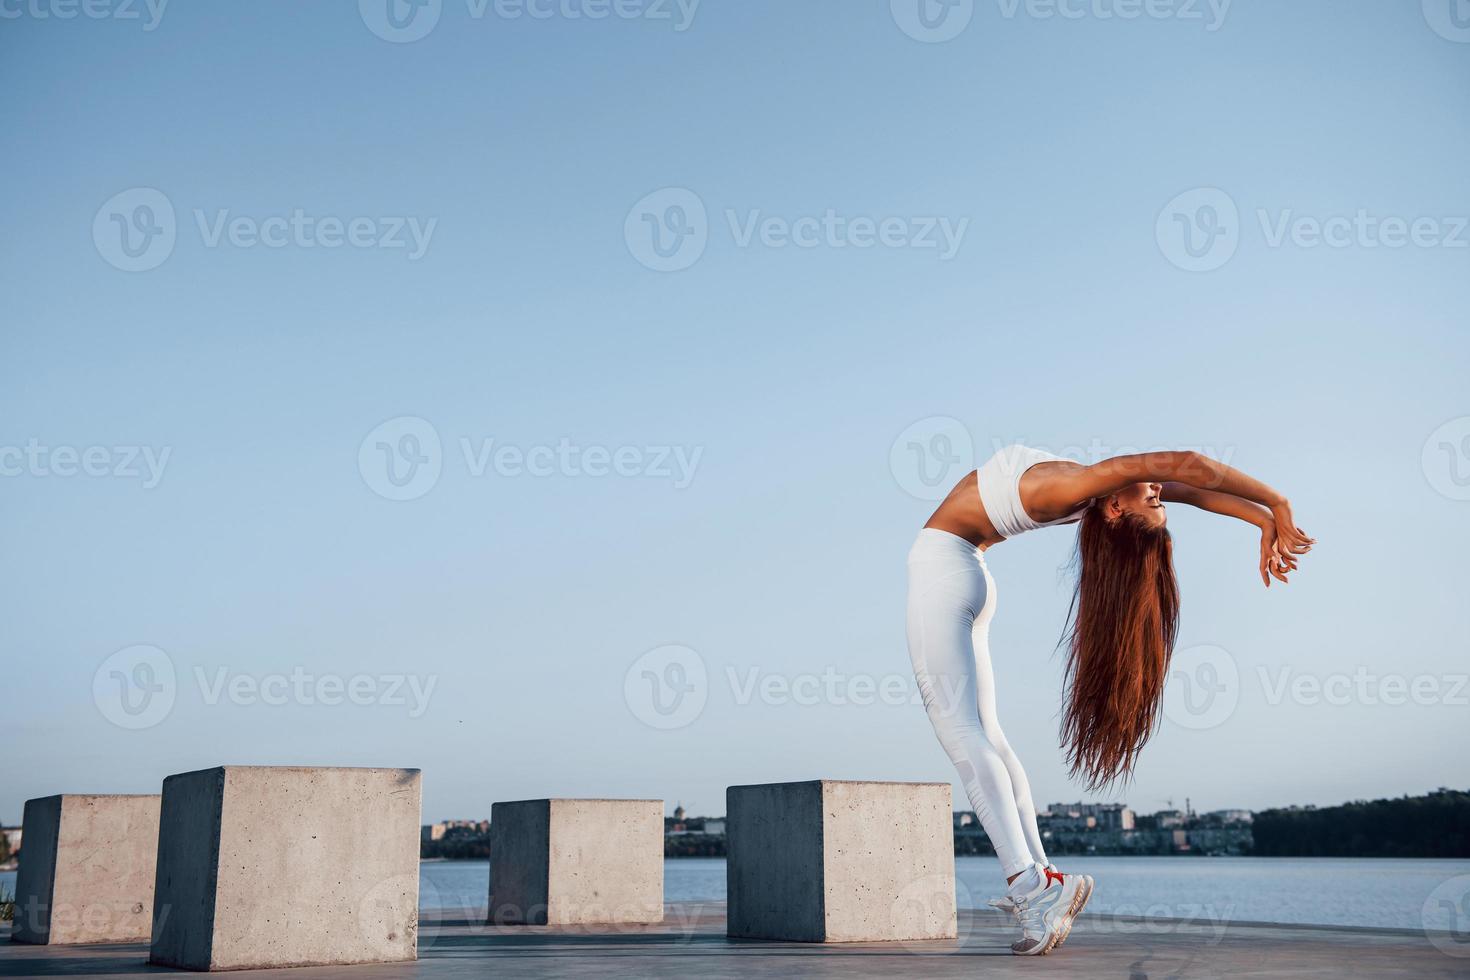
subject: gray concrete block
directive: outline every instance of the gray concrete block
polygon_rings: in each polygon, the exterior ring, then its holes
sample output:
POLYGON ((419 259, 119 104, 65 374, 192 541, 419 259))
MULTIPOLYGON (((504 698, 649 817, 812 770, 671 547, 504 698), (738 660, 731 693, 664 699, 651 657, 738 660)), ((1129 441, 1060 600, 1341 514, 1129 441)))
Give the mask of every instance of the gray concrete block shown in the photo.
POLYGON ((663 801, 547 799, 492 804, 489 919, 492 924, 563 925, 609 923, 657 923, 663 920, 663 801))
POLYGON ((728 936, 806 942, 901 941, 955 938, 956 922, 951 792, 948 784, 818 781, 728 787, 727 794, 727 862, 728 936))
POLYGON ((141 941, 150 936, 159 821, 160 798, 156 795, 67 795, 28 800, 24 807, 22 853, 16 887, 13 941, 42 944, 68 944, 141 941))
POLYGON ((404 961, 416 959, 421 776, 418 769, 225 766, 167 777, 163 787, 151 955, 151 963, 197 970, 218 970, 404 961))

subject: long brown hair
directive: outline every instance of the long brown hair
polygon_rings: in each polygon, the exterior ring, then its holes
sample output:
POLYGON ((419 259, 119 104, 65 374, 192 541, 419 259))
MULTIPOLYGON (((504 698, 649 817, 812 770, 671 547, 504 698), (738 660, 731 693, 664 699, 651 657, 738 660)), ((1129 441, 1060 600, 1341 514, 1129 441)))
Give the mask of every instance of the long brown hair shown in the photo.
POLYGON ((1158 720, 1161 698, 1178 630, 1180 601, 1172 560, 1172 539, 1166 528, 1152 526, 1128 512, 1109 522, 1099 501, 1086 511, 1079 527, 1075 560, 1076 584, 1064 640, 1068 647, 1065 681, 1067 693, 1061 734, 1072 776, 1086 774, 1089 789, 1097 789, 1129 774, 1158 720))

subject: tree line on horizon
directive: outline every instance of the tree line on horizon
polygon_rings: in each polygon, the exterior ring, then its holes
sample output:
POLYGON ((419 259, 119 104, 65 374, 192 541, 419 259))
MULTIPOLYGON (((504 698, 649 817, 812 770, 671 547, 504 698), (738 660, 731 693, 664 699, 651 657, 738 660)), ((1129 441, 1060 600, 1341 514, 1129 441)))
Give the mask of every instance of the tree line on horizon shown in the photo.
POLYGON ((1261 856, 1323 857, 1470 858, 1470 792, 1443 788, 1424 796, 1349 802, 1331 807, 1292 807, 1263 810, 1254 814, 1252 855, 1261 856))

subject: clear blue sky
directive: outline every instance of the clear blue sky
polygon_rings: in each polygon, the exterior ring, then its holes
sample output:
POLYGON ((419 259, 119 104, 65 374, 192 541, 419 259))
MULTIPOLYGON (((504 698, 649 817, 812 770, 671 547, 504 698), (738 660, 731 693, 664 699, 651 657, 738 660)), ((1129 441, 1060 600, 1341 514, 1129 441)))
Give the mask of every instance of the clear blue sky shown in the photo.
MULTIPOLYGON (((403 43, 379 3, 168 4, 159 19, 55 18, 55 0, 27 0, 0 23, 6 165, 0 406, 0 604, 7 696, 0 718, 0 820, 19 821, 24 799, 58 792, 155 791, 164 775, 226 762, 421 766, 427 818, 487 816, 492 801, 539 796, 657 796, 714 814, 728 784, 808 778, 947 779, 953 774, 917 705, 740 698, 749 678, 910 678, 903 631, 904 553, 930 510, 889 462, 900 432, 935 416, 956 419, 979 453, 1011 440, 1052 448, 1205 447, 1287 492, 1319 545, 1289 588, 1260 588, 1253 529, 1188 512, 1172 515, 1184 600, 1183 649, 1223 648, 1237 680, 1221 680, 1219 654, 1170 682, 1234 684, 1217 716, 1167 720, 1122 797, 1141 810, 1314 803, 1470 785, 1466 752, 1470 430, 1470 169, 1470 40, 1445 5, 1239 0, 1225 8, 1159 1, 1132 20, 1127 0, 1042 6, 983 0, 951 39, 934 44, 902 2, 729 0, 593 20, 597 0, 558 0, 545 18, 444 0, 424 37, 403 43), (673 643, 696 651, 706 671, 703 710, 676 730, 647 725, 636 708, 646 652, 673 643), (152 684, 132 646, 161 649, 177 679, 166 712, 144 728, 119 727, 114 675, 152 684), (376 684, 373 704, 260 703, 248 686, 296 674, 376 684), (624 477, 562 458, 543 477, 475 454, 504 446, 627 449, 624 477), (373 466, 378 444, 432 460, 419 496, 406 500, 373 466), (665 272, 650 245, 648 220, 696 232, 665 272), (1336 245, 1313 244, 1313 223, 1362 214, 1336 245), (421 712, 391 693, 392 674, 432 687, 421 712), (693 480, 661 475, 657 446, 683 449, 693 480), (868 244, 857 218, 888 225, 891 244, 868 244), (358 217, 361 245, 328 244, 358 217), (785 225, 816 244, 780 246, 785 225), (1313 681, 1352 689, 1313 698, 1313 681), (1416 218, 1417 241, 1391 243, 1416 218)), ((1001 715, 1042 803, 1083 795, 1065 776, 1056 739, 1070 531, 1056 529, 993 550, 1001 715)))

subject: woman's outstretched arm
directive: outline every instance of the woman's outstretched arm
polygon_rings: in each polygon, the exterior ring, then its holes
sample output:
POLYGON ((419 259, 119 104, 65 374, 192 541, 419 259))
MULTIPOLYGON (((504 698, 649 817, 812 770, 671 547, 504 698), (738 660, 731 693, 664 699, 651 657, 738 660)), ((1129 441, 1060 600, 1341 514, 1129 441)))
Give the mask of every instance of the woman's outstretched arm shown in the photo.
POLYGON ((1303 554, 1310 549, 1312 541, 1294 522, 1290 504, 1285 496, 1270 486, 1226 464, 1194 451, 1165 451, 1116 457, 1079 469, 1074 477, 1080 496, 1094 498, 1107 496, 1137 482, 1180 483, 1202 490, 1217 491, 1268 507, 1276 524, 1277 536, 1288 553, 1303 554))
POLYGON ((1296 556, 1280 546, 1274 517, 1268 508, 1247 499, 1223 492, 1202 489, 1182 483, 1170 481, 1163 484, 1161 494, 1163 501, 1183 503, 1213 513, 1236 518, 1259 528, 1261 532, 1261 543, 1258 570, 1263 582, 1269 588, 1272 575, 1284 583, 1288 581, 1287 574, 1297 568, 1296 556))
POLYGON ((1288 498, 1270 486, 1230 466, 1195 451, 1164 451, 1114 457, 1091 465, 1059 470, 1037 490, 1037 510, 1065 514, 1087 500, 1104 498, 1137 483, 1175 484, 1192 489, 1205 508, 1256 523, 1249 507, 1255 504, 1267 511, 1272 523, 1263 529, 1262 556, 1263 578, 1268 572, 1285 582, 1284 573, 1295 567, 1295 556, 1307 553, 1314 542, 1295 523, 1288 498), (1237 504, 1225 498, 1236 498, 1237 504))

